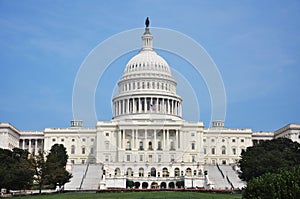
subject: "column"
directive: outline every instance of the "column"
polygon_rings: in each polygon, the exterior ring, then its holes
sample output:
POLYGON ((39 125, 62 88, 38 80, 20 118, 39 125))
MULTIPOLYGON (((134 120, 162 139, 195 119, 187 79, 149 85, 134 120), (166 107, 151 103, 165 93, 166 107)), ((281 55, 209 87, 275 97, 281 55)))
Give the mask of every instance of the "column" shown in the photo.
POLYGON ((145 129, 145 150, 148 150, 149 146, 148 145, 148 140, 147 137, 148 139, 147 133, 147 129, 145 129))
POLYGON ((29 147, 28 151, 31 152, 32 151, 31 148, 32 142, 31 144, 31 139, 29 139, 29 147))
POLYGON ((121 103, 122 102, 118 101, 118 115, 121 115, 121 103))
POLYGON ((129 112, 130 108, 129 110, 130 102, 129 104, 130 100, 131 99, 127 99, 127 106, 126 109, 127 107, 126 113, 129 114, 130 110, 129 112))
POLYGON ((170 143, 169 138, 169 129, 166 130, 167 136, 167 143, 169 144, 170 143))
POLYGON ((156 133, 157 133, 155 129, 153 130, 154 136, 154 145, 153 146, 154 150, 157 150, 157 146, 156 133))
POLYGON ((118 147, 119 149, 122 148, 121 137, 121 130, 119 130, 118 133, 118 147))
POLYGON ((135 143, 137 149, 139 147, 138 142, 138 129, 135 129, 136 134, 136 138, 135 143))
POLYGON ((167 113, 170 114, 170 103, 169 99, 167 99, 167 103, 168 109, 167 107, 168 111, 167 113))
POLYGON ((25 139, 23 139, 22 146, 23 151, 25 148, 25 139))
POLYGON ((123 147, 122 145, 122 147, 124 150, 126 145, 125 140, 125 130, 120 131, 122 132, 122 137, 123 135, 122 142, 123 147))
POLYGON ((177 145, 177 149, 181 148, 180 147, 179 133, 179 131, 180 130, 176 129, 176 135, 177 145))
POLYGON ((35 153, 36 155, 38 151, 37 148, 37 139, 35 139, 35 153))
POLYGON ((139 108, 138 112, 141 113, 142 107, 141 102, 141 98, 138 98, 139 108))
POLYGON ((165 130, 162 130, 163 138, 163 150, 165 150, 165 145, 166 147, 165 140, 165 130))
POLYGON ((150 101, 150 109, 151 113, 152 111, 155 106, 153 103, 153 98, 151 96, 150 101))
POLYGON ((134 97, 132 100, 132 105, 133 113, 136 113, 137 108, 136 104, 136 100, 134 97))
POLYGON ((124 99, 120 102, 122 102, 122 113, 124 116, 125 112, 125 99, 124 99))

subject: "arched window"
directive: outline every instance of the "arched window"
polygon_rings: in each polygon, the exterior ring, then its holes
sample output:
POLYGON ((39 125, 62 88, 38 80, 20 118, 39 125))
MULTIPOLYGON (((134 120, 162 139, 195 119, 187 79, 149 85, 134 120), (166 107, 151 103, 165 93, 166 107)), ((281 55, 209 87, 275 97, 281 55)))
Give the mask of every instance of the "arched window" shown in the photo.
POLYGON ((126 176, 133 176, 133 172, 131 168, 128 168, 126 172, 126 176))
POLYGON ((194 150, 195 150, 195 143, 193 141, 191 144, 191 149, 194 150))
POLYGON ((156 177, 156 170, 153 166, 151 169, 150 175, 154 177, 156 177))
POLYGON ((222 146, 221 151, 222 149, 222 153, 223 155, 226 154, 226 147, 224 146, 222 146))
POLYGON ((148 146, 148 150, 153 150, 152 146, 152 142, 150 141, 149 140, 148 146))
POLYGON ((119 168, 116 168, 115 171, 115 176, 120 176, 121 173, 119 168))
POLYGON ((186 176, 192 176, 192 172, 191 168, 187 168, 186 171, 186 176))
POLYGON ((168 169, 167 168, 163 168, 162 173, 163 178, 164 177, 168 177, 169 175, 168 169))
POLYGON ((72 145, 71 148, 71 154, 75 154, 75 145, 72 145))
POLYGON ((179 168, 175 168, 174 173, 175 178, 176 177, 180 176, 180 172, 179 168))
POLYGON ((215 148, 211 148, 211 154, 215 154, 215 148))
POLYGON ((143 177, 144 175, 144 169, 143 168, 139 168, 139 177, 143 177))

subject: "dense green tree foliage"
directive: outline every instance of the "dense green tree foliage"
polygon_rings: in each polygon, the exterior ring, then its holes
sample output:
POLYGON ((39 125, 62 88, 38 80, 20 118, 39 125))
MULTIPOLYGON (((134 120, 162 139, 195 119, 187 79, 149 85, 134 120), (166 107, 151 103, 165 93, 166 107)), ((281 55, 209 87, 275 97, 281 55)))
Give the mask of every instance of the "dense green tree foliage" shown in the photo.
POLYGON ((276 173, 279 169, 284 168, 289 168, 300 165, 300 144, 296 142, 292 142, 290 139, 284 138, 279 138, 277 139, 269 140, 247 148, 245 152, 244 150, 241 155, 241 159, 239 162, 240 167, 242 172, 240 176, 241 179, 248 181, 253 178, 258 177, 266 173, 276 173))
POLYGON ((34 169, 35 173, 34 177, 34 181, 39 185, 39 192, 41 195, 41 191, 45 182, 46 168, 46 163, 44 153, 41 151, 39 151, 37 155, 32 155, 31 158, 32 165, 34 169))
POLYGON ((243 193, 243 198, 248 199, 256 199, 254 198, 261 199, 296 199, 300 198, 300 166, 288 169, 290 170, 283 169, 278 173, 266 173, 259 177, 251 179, 247 184, 247 186, 243 193))
POLYGON ((67 171, 66 170, 66 166, 68 158, 67 151, 66 153, 66 148, 61 144, 56 144, 52 146, 50 151, 46 158, 45 171, 45 175, 46 183, 52 186, 53 188, 57 185, 62 186, 66 183, 70 181, 70 178, 73 176, 67 171))
POLYGON ((30 162, 29 158, 29 153, 25 150, 15 148, 11 151, 6 149, 0 149, 0 187, 2 188, 18 190, 29 188, 32 184, 33 182, 33 177, 34 171, 30 162))

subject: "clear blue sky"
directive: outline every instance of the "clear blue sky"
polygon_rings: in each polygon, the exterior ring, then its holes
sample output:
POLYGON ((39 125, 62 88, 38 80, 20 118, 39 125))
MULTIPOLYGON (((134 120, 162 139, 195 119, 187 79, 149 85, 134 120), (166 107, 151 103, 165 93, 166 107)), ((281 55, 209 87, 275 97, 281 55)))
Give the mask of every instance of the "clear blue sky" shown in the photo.
MULTIPOLYGON (((101 42, 113 35, 126 30, 143 27, 145 17, 150 16, 151 26, 173 29, 188 35, 204 47, 217 65, 223 78, 227 96, 227 114, 225 123, 227 127, 238 128, 251 128, 256 131, 273 131, 289 123, 300 123, 300 2, 296 0, 278 1, 197 1, 162 1, 158 0, 144 1, 78 1, 74 0, 58 1, 0 0, 0 78, 0 122, 9 122, 21 130, 41 130, 47 127, 67 127, 72 117, 72 97, 73 85, 78 69, 89 52, 101 42)), ((96 93, 96 105, 98 118, 102 120, 109 120, 112 116, 110 110, 104 108, 110 106, 111 93, 102 93, 96 93)), ((210 114, 210 104, 207 90, 200 91, 201 114, 199 119, 209 126, 210 114)), ((122 57, 116 63, 119 67, 112 72, 116 81, 120 78, 126 63, 130 57, 122 57)), ((184 63, 171 57, 169 61, 173 65, 177 63, 184 67, 184 63)), ((199 79, 191 83, 203 84, 203 80, 199 79)), ((188 104, 184 105, 188 109, 188 104)))

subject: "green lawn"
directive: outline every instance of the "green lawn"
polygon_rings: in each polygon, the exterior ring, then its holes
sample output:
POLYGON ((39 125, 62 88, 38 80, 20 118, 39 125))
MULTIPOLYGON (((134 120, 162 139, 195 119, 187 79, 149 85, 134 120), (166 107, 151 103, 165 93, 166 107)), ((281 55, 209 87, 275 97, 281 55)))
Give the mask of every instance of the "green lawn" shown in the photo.
POLYGON ((47 195, 40 195, 30 196, 18 197, 16 198, 23 199, 78 199, 241 199, 241 195, 239 194, 230 194, 204 193, 196 192, 198 193, 192 192, 179 192, 166 191, 162 192, 137 192, 115 193, 67 193, 47 195))

